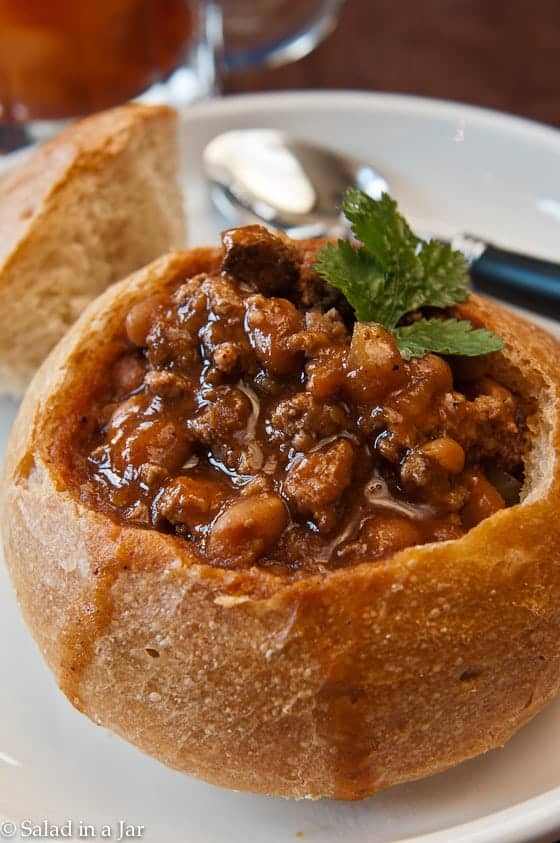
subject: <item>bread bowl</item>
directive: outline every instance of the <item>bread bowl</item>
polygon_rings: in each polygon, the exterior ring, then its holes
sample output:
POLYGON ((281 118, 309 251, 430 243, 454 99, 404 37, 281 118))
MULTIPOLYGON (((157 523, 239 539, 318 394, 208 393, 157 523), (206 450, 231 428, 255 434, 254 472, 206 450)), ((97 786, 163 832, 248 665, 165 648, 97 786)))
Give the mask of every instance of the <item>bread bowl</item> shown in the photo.
MULTIPOLYGON (((202 495, 202 527, 192 523, 192 508, 178 506, 176 489, 163 509, 159 506, 175 477, 195 468, 222 472, 241 457, 204 438, 218 429, 199 420, 214 398, 203 397, 191 414, 197 447, 177 453, 165 476, 156 474, 147 509, 110 495, 112 464, 100 456, 129 433, 126 414, 152 390, 173 402, 179 383, 145 374, 161 372, 184 375, 158 340, 168 313, 193 316, 197 294, 217 295, 200 275, 206 272, 226 285, 219 297, 227 319, 237 295, 274 319, 263 298, 280 292, 264 271, 255 290, 242 272, 226 236, 226 276, 216 276, 225 257, 220 249, 198 249, 168 254, 106 292, 93 303, 45 362, 26 395, 9 445, 2 490, 2 524, 6 558, 23 613, 62 690, 78 709, 170 766, 222 786, 289 797, 359 799, 394 784, 434 773, 503 743, 557 693, 560 682, 560 545, 556 517, 559 487, 558 342, 493 302, 474 296, 454 309, 459 316, 496 331, 505 341, 505 350, 486 357, 471 381, 491 380, 500 400, 478 402, 487 411, 496 410, 498 425, 486 445, 499 463, 518 448, 524 465, 519 504, 493 506, 472 529, 468 495, 456 502, 443 531, 433 525, 395 533, 379 499, 372 504, 382 528, 332 563, 334 511, 345 531, 353 505, 364 506, 353 480, 341 482, 337 500, 299 496, 293 490, 306 455, 327 452, 320 470, 336 469, 333 483, 345 474, 330 431, 319 442, 305 425, 286 431, 297 456, 274 444, 282 420, 267 424, 256 443, 286 454, 283 506, 299 537, 306 535, 307 557, 298 560, 292 546, 269 541, 269 524, 280 523, 277 488, 258 486, 244 500, 267 497, 262 530, 256 532, 250 518, 242 523, 241 555, 232 550, 240 531, 214 531, 220 519, 245 493, 233 484, 214 507, 211 494, 202 495), (127 381, 128 393, 118 393, 115 360, 130 357, 149 361, 140 381, 127 381), (148 299, 151 324, 142 328, 142 304, 148 299), (501 389, 513 396, 506 419, 495 409, 511 399, 501 389), (213 464, 204 463, 204 449, 213 450, 213 464), (162 297, 173 290, 173 307, 162 297)), ((328 391, 337 389, 337 364, 321 377, 309 368, 316 362, 303 330, 284 330, 284 339, 303 333, 303 342, 275 348, 260 342, 269 322, 244 322, 260 365, 277 380, 293 377, 290 398, 312 390, 321 408, 333 403, 328 391)), ((437 388, 414 421, 418 428, 447 394, 460 401, 444 364, 433 362, 437 388)), ((315 245, 284 243, 282 279, 297 251, 300 273, 309 281, 315 245)), ((389 496, 389 514, 413 520, 409 507, 426 507, 422 489, 389 496)), ((230 388, 229 351, 201 333, 214 376, 220 360, 230 388)), ((262 404, 284 400, 266 379, 252 380, 262 404)), ((366 464, 359 427, 352 427, 354 458, 351 474, 366 464)), ((425 377, 395 385, 401 398, 425 377)), ((463 364, 453 361, 453 379, 467 378, 463 364)), ((383 458, 401 471, 401 453, 392 461, 390 448, 383 458)), ((344 307, 321 289, 327 306, 344 307)), ((443 438, 429 426, 428 443, 443 438)), ((353 545, 347 534, 334 551, 353 545)))
POLYGON ((20 397, 40 363, 89 302, 105 288, 171 248, 179 248, 185 245, 185 228, 181 189, 178 179, 179 163, 177 113, 169 107, 128 104, 72 123, 53 139, 35 148, 0 178, 0 393, 20 397))

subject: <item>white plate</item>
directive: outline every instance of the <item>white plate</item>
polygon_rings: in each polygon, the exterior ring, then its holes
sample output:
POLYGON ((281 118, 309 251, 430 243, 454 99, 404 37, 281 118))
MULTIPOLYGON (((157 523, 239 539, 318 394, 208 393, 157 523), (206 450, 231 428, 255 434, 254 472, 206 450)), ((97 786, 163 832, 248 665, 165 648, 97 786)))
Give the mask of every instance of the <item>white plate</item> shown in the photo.
MULTIPOLYGON (((302 831, 304 843, 391 843, 405 839, 411 843, 509 843, 550 838, 560 825, 560 700, 531 722, 506 747, 427 780, 397 787, 361 803, 293 802, 220 790, 170 771, 79 715, 58 692, 19 616, 4 570, 0 565, 0 814, 17 823, 24 819, 59 824, 68 819, 92 824, 99 840, 103 824, 113 825, 113 839, 118 839, 118 819, 145 826, 143 840, 162 843, 294 843, 302 831)), ((235 127, 279 127, 371 160, 387 176, 405 212, 417 219, 445 221, 449 228, 488 236, 498 243, 560 261, 560 132, 503 115, 454 104, 404 97, 339 92, 271 95, 227 99, 192 108, 185 125, 187 190, 192 243, 214 242, 225 223, 209 209, 199 156, 205 143, 218 132, 235 127)), ((16 407, 6 401, 0 405, 0 446, 2 450, 16 407)))

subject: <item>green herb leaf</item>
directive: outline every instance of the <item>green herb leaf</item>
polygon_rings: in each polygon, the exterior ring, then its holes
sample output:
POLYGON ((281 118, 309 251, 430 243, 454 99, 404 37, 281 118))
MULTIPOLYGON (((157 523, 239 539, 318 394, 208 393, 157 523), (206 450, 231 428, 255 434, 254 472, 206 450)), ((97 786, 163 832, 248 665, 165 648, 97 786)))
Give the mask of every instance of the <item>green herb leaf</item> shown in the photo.
POLYGON ((501 341, 490 332, 455 327, 459 325, 471 326, 468 322, 461 323, 456 320, 421 320, 405 327, 397 327, 405 315, 424 307, 446 308, 468 298, 468 269, 463 254, 438 241, 422 241, 414 234, 406 220, 398 211, 396 202, 386 194, 376 201, 353 187, 346 192, 342 208, 351 225, 353 234, 363 244, 356 250, 348 242, 339 240, 336 246, 329 244, 317 253, 316 270, 328 283, 342 291, 353 308, 358 321, 376 321, 399 338, 405 357, 422 355, 431 351, 475 356, 503 348, 501 341))
POLYGON ((358 321, 381 321, 377 314, 378 302, 383 301, 385 281, 384 275, 371 255, 363 249, 354 249, 348 241, 339 240, 336 245, 328 244, 318 252, 315 268, 319 275, 330 284, 341 290, 354 310, 358 321))
POLYGON ((467 285, 468 281, 468 270, 465 258, 461 252, 452 249, 451 245, 435 240, 423 243, 419 257, 423 267, 423 275, 427 282, 424 294, 422 306, 447 307, 464 300, 468 297, 467 285))
POLYGON ((490 331, 485 329, 474 329, 471 323, 465 320, 432 318, 434 319, 421 319, 409 325, 397 328, 392 331, 396 339, 402 356, 406 359, 416 356, 422 356, 430 352, 470 356, 477 356, 500 350, 504 347, 502 340, 490 331))
POLYGON ((394 327, 405 314, 424 306, 445 307, 467 298, 468 271, 464 256, 447 245, 437 241, 422 241, 413 233, 404 217, 398 212, 397 203, 385 193, 380 200, 375 200, 354 188, 348 190, 343 203, 343 211, 351 223, 353 233, 363 244, 362 250, 374 257, 379 267, 386 275, 386 284, 383 289, 377 288, 376 293, 383 292, 383 306, 378 308, 385 318, 377 317, 386 327, 394 327))
MULTIPOLYGON (((416 248, 420 241, 413 233, 404 217, 398 212, 397 203, 386 193, 377 201, 356 188, 349 188, 345 195, 342 210, 351 224, 354 235, 360 240, 371 255, 375 258, 382 270, 387 271, 397 270, 401 273, 407 270, 408 264, 415 264, 411 259, 415 254, 416 248)), ((416 265, 412 271, 417 272, 416 265)))
POLYGON ((416 252, 420 241, 413 233, 403 216, 398 213, 396 202, 385 193, 380 200, 375 200, 355 188, 351 188, 346 193, 343 204, 344 214, 351 223, 353 233, 363 244, 363 249, 375 259, 380 270, 385 276, 385 284, 379 291, 376 303, 376 321, 388 326, 396 325, 402 316, 419 306, 416 302, 422 298, 418 294, 422 288, 423 268, 416 252))

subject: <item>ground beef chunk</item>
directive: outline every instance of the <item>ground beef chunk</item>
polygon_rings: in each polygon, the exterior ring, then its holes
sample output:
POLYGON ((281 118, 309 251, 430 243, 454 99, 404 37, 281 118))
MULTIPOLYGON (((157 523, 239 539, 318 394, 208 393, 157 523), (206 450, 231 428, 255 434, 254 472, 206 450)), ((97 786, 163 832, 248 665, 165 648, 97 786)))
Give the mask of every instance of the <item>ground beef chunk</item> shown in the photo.
POLYGON ((237 374, 243 371, 255 373, 258 367, 250 341, 244 329, 245 306, 244 299, 240 296, 237 286, 225 276, 216 276, 206 280, 202 287, 207 299, 208 307, 208 320, 200 329, 198 334, 206 360, 208 380, 213 383, 219 383, 224 375, 237 374))
POLYGON ((171 371, 163 370, 152 370, 145 375, 144 381, 147 391, 156 396, 160 396, 165 399, 173 399, 182 395, 192 388, 192 383, 180 375, 171 371))
POLYGON ((354 323, 354 315, 352 309, 341 292, 323 281, 316 272, 314 264, 316 252, 316 245, 303 249, 301 268, 292 297, 294 301, 304 308, 310 308, 314 307, 323 311, 335 308, 350 330, 354 323))
POLYGON ((182 284, 175 292, 172 298, 177 314, 179 323, 184 331, 188 331, 191 337, 197 337, 200 330, 206 323, 208 318, 208 300, 203 288, 208 276, 200 273, 182 284))
POLYGON ((463 395, 453 391, 444 396, 439 407, 441 430, 458 440, 468 452, 471 460, 479 461, 497 456, 505 468, 513 468, 520 463, 524 446, 523 427, 516 411, 515 406, 499 397, 492 395, 480 395, 470 402, 463 395))
POLYGON ((177 477, 167 484, 156 505, 159 516, 168 520, 172 525, 183 528, 190 533, 208 524, 218 512, 230 490, 222 478, 216 473, 216 478, 198 478, 194 476, 185 475, 177 477))
POLYGON ((210 445, 230 434, 245 430, 252 410, 250 401, 245 393, 238 388, 227 386, 221 386, 212 389, 206 390, 204 394, 204 404, 199 413, 192 419, 188 421, 188 427, 196 441, 210 445))
POLYGON ((267 423, 267 430, 272 441, 288 445, 296 451, 307 451, 323 438, 330 437, 336 434, 349 425, 348 416, 342 404, 331 404, 322 402, 309 393, 299 392, 291 397, 279 402, 273 410, 267 423))
POLYGON ((155 319, 146 339, 147 350, 146 355, 149 365, 154 368, 163 368, 172 366, 174 370, 189 374, 193 366, 200 360, 198 344, 198 338, 182 327, 175 312, 165 312, 155 319))
POLYGON ((311 358, 327 350, 346 345, 348 341, 348 336, 346 328, 339 313, 333 308, 324 313, 316 308, 305 313, 305 324, 298 332, 294 332, 289 345, 295 350, 303 352, 307 358, 311 358))
POLYGON ((311 519, 321 531, 330 531, 337 523, 337 513, 335 507, 342 494, 351 482, 354 451, 350 442, 344 438, 322 448, 311 452, 295 460, 287 472, 283 487, 283 491, 292 508, 299 516, 311 519))
POLYGON ((263 226, 253 225, 227 231, 222 236, 224 252, 223 270, 238 280, 258 290, 266 295, 283 295, 292 289, 299 275, 301 259, 296 249, 278 236, 271 235, 263 226))

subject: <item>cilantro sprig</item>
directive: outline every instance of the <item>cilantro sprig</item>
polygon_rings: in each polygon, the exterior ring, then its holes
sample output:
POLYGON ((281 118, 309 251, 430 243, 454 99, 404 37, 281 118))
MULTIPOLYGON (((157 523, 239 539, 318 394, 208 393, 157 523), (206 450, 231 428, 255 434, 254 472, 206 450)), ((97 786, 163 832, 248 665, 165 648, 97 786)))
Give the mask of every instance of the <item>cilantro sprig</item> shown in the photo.
POLYGON ((363 244, 358 248, 343 240, 325 246, 317 253, 316 268, 320 276, 331 285, 341 290, 354 310, 357 320, 381 323, 395 338, 405 360, 431 352, 470 356, 486 354, 503 348, 503 341, 487 329, 474 329, 470 322, 451 318, 420 318, 408 325, 400 324, 403 317, 424 307, 445 308, 467 299, 468 270, 463 254, 436 240, 424 241, 415 235, 405 219, 398 211, 397 203, 386 193, 377 201, 355 188, 346 191, 342 209, 350 223, 354 236, 363 244))

